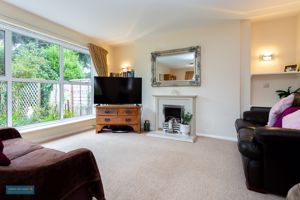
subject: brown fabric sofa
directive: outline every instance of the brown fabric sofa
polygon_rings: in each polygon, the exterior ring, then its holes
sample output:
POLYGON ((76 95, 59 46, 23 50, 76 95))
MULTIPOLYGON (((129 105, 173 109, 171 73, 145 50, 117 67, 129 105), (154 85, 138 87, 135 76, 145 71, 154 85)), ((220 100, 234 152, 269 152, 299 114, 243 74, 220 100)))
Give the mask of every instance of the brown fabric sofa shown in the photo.
POLYGON ((46 200, 90 200, 94 197, 99 200, 104 200, 105 198, 101 179, 97 164, 93 155, 92 152, 86 149, 79 149, 66 153, 59 151, 42 147, 41 145, 24 140, 16 129, 12 128, 2 128, 0 131, 0 138, 4 145, 4 154, 11 160, 11 164, 6 167, 0 167, 0 199, 23 199, 46 200), (6 185, 33 185, 35 188, 35 195, 5 195, 5 189, 6 185))

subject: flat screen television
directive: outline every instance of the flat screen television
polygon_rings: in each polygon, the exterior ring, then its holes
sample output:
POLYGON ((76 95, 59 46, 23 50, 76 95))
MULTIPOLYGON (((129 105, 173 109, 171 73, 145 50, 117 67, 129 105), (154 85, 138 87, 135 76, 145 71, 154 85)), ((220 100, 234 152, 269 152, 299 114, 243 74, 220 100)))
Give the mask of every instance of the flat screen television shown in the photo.
POLYGON ((97 104, 141 104, 142 102, 142 78, 133 78, 113 77, 95 77, 94 80, 94 103, 97 104))

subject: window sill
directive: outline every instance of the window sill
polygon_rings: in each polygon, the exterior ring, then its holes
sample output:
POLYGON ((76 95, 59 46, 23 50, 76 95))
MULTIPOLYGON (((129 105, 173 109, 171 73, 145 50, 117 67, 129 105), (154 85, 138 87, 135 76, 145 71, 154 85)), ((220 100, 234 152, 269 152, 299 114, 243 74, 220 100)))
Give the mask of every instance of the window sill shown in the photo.
POLYGON ((30 133, 31 132, 36 131, 53 128, 57 127, 62 126, 73 124, 80 122, 82 122, 90 120, 94 120, 95 118, 95 116, 93 115, 88 115, 90 116, 78 117, 70 119, 66 119, 53 122, 43 123, 37 124, 16 128, 22 134, 30 133))

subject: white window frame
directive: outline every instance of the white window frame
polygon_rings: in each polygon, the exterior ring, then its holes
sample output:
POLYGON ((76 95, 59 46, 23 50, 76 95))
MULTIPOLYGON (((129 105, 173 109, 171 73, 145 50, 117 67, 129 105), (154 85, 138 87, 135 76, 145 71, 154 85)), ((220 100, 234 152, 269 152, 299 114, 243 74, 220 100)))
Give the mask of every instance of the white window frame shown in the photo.
POLYGON ((5 62, 5 75, 0 77, 0 82, 6 82, 7 86, 7 101, 6 126, 11 127, 13 126, 12 121, 12 113, 13 115, 12 106, 12 86, 13 82, 33 82, 38 83, 59 84, 59 99, 60 97, 59 105, 60 119, 47 122, 37 123, 32 124, 23 126, 20 128, 26 127, 30 128, 31 127, 42 126, 46 124, 54 123, 58 123, 62 121, 67 121, 77 119, 84 117, 89 117, 94 114, 93 107, 94 103, 94 99, 92 97, 90 101, 91 111, 90 115, 79 116, 70 118, 64 118, 64 84, 77 85, 89 85, 91 88, 91 98, 94 94, 93 86, 94 82, 94 78, 95 73, 94 66, 91 59, 91 73, 90 82, 72 81, 64 80, 64 49, 73 50, 77 52, 89 55, 91 57, 87 47, 82 47, 78 45, 71 44, 61 40, 52 38, 33 31, 22 28, 16 27, 12 25, 5 24, 1 22, 0 25, 0 31, 4 31, 4 40, 5 56, 4 54, 5 62), (19 34, 54 44, 59 46, 59 56, 60 72, 59 80, 41 80, 26 78, 16 78, 12 77, 12 36, 13 32, 19 34))

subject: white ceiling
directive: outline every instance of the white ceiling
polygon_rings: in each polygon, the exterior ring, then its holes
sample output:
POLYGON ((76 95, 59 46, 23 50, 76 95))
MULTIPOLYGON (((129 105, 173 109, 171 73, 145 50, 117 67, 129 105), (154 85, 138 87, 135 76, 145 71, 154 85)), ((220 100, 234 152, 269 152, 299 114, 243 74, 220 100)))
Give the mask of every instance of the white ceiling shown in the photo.
POLYGON ((4 1, 69 28, 93 37, 112 43, 121 43, 135 40, 149 34, 153 34, 182 29, 201 26, 213 23, 219 23, 227 20, 248 19, 252 19, 282 14, 299 12, 300 8, 300 0, 25 0, 4 0, 4 1))

